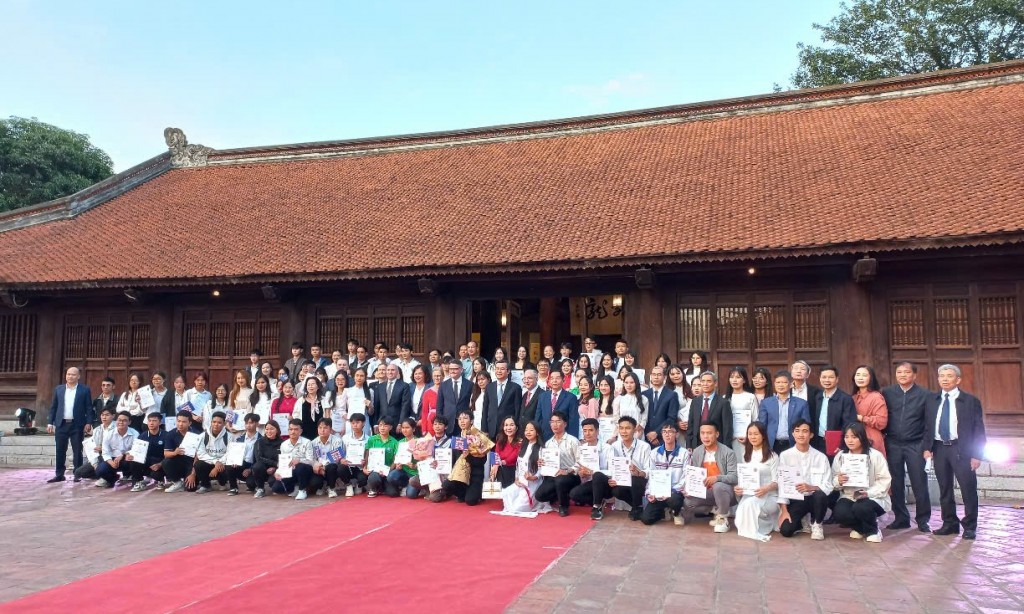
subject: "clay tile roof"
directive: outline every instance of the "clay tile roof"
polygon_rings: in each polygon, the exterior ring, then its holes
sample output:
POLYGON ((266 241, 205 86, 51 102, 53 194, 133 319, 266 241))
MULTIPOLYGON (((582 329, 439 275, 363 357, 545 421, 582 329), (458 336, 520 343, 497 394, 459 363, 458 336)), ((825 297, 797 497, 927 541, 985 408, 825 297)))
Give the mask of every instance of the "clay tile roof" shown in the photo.
POLYGON ((579 266, 582 259, 598 265, 842 253, 1024 239, 1024 63, 1014 63, 992 80, 969 74, 976 84, 908 91, 921 83, 907 79, 904 95, 871 95, 845 90, 833 100, 766 97, 748 113, 715 106, 605 121, 601 129, 588 130, 587 121, 482 133, 460 140, 454 136, 401 140, 402 147, 328 146, 277 149, 216 151, 205 168, 171 168, 76 216, 0 233, 0 286, 82 286, 132 281, 169 283, 206 278, 277 279, 378 277, 579 266))

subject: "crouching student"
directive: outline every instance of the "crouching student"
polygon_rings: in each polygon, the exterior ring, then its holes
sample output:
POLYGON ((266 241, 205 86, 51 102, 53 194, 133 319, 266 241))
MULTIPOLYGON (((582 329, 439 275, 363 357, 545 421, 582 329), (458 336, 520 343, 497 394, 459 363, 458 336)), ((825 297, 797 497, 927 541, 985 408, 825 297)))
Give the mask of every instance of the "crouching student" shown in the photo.
POLYGON ((100 413, 100 425, 93 429, 91 434, 84 439, 83 448, 92 449, 95 454, 94 460, 85 462, 74 471, 74 482, 79 482, 83 479, 94 479, 96 475, 96 469, 103 460, 102 454, 103 450, 103 441, 106 435, 113 431, 116 427, 113 416, 113 409, 104 406, 100 413))
MULTIPOLYGON (((390 435, 394 425, 389 417, 383 415, 378 422, 378 433, 369 438, 366 448, 369 456, 369 450, 378 449, 384 449, 384 462, 387 468, 394 464, 394 458, 398 448, 398 441, 390 435)), ((388 469, 384 468, 374 467, 372 471, 368 471, 367 480, 367 496, 371 498, 376 497, 385 487, 388 469)), ((367 470, 372 469, 368 465, 367 470)))
POLYGON ((482 499, 482 492, 488 453, 495 446, 487 435, 474 426, 472 411, 462 409, 457 416, 460 437, 466 445, 466 450, 453 450, 453 467, 446 488, 448 496, 452 496, 470 506, 478 505, 482 499))
POLYGON ((345 456, 340 463, 348 472, 345 495, 347 497, 351 497, 365 489, 368 477, 365 471, 365 451, 370 437, 365 431, 365 415, 358 412, 350 415, 348 427, 342 439, 345 450, 345 456), (363 450, 357 453, 356 450, 363 450))
POLYGON ((135 430, 130 427, 131 416, 128 411, 121 411, 117 416, 115 429, 104 439, 102 459, 97 468, 96 472, 98 479, 94 486, 99 487, 113 487, 118 479, 118 474, 126 478, 130 476, 129 462, 124 458, 131 449, 138 434, 135 430))
POLYGON ((288 425, 288 439, 284 440, 280 447, 278 462, 278 467, 273 476, 274 480, 272 486, 273 492, 290 496, 297 496, 295 469, 304 457, 310 441, 302 436, 303 424, 302 419, 291 419, 288 425), (280 476, 286 466, 291 473, 285 477, 280 476))
POLYGON ((413 455, 413 451, 417 444, 418 430, 416 419, 411 417, 402 420, 399 427, 403 436, 399 443, 400 448, 404 445, 410 452, 409 462, 405 463, 394 462, 391 466, 391 470, 387 476, 386 493, 389 497, 397 497, 404 492, 406 498, 414 499, 419 496, 420 488, 418 473, 416 466, 416 459, 413 455))
POLYGON ((780 467, 798 468, 802 481, 794 486, 803 496, 802 500, 779 496, 778 503, 780 508, 779 525, 779 533, 784 537, 792 537, 803 529, 803 517, 810 514, 810 531, 812 540, 824 540, 823 522, 829 507, 829 496, 832 491, 832 472, 827 456, 811 446, 812 430, 810 423, 800 418, 792 426, 793 447, 783 451, 779 458, 780 467))
MULTIPOLYGON (((540 427, 536 422, 532 421, 526 424, 524 431, 525 439, 519 449, 516 466, 516 475, 513 483, 502 490, 503 511, 512 513, 531 512, 545 512, 551 510, 550 505, 536 500, 534 495, 545 478, 538 474, 539 467, 538 462, 543 444, 540 440, 540 427)), ((583 428, 586 434, 587 421, 584 421, 583 428)))
POLYGON ((891 509, 891 501, 888 493, 891 485, 891 475, 884 455, 873 447, 864 423, 853 423, 845 427, 843 442, 832 464, 833 487, 840 490, 840 497, 832 514, 841 526, 851 528, 850 539, 864 539, 871 543, 881 543, 882 535, 876 519, 891 509), (848 486, 849 477, 846 473, 846 464, 848 455, 866 455, 867 486, 848 486))
MULTIPOLYGON (((536 499, 553 505, 557 503, 559 516, 565 517, 569 515, 570 491, 581 483, 580 478, 577 474, 579 441, 576 437, 566 432, 568 418, 564 412, 557 410, 552 412, 549 423, 553 435, 544 445, 545 450, 553 450, 558 452, 558 468, 555 476, 546 478, 536 492, 536 499)), ((538 462, 543 467, 545 463, 542 456, 538 462)))
POLYGON ((682 526, 683 520, 681 513, 684 503, 684 486, 685 468, 689 463, 689 452, 679 442, 678 420, 670 419, 661 426, 661 436, 664 443, 653 451, 651 457, 651 470, 669 470, 670 497, 655 497, 650 491, 650 482, 646 494, 647 502, 640 520, 646 525, 652 525, 665 518, 665 512, 668 511, 675 525, 682 526))
POLYGON ((278 458, 283 441, 277 422, 270 421, 265 424, 263 435, 258 438, 253 448, 253 463, 250 476, 255 490, 254 498, 265 498, 267 480, 272 479, 278 465, 278 458))
POLYGON ((317 424, 317 435, 305 449, 306 453, 301 462, 295 468, 298 490, 295 499, 300 500, 307 498, 309 492, 316 492, 326 488, 329 498, 337 498, 336 484, 340 476, 347 480, 350 475, 347 471, 343 477, 339 470, 341 466, 329 457, 330 453, 337 450, 344 455, 344 445, 341 437, 332 431, 332 418, 321 418, 317 424))
POLYGON ((740 497, 735 516, 735 522, 738 534, 743 537, 760 541, 769 541, 772 531, 776 528, 779 511, 777 499, 778 483, 778 457, 769 445, 766 428, 763 423, 754 421, 747 428, 742 445, 744 449, 743 462, 756 468, 758 472, 758 488, 753 492, 741 488, 737 485, 734 489, 736 496, 740 497))
POLYGON ((244 431, 233 440, 237 443, 243 443, 245 447, 242 465, 238 466, 232 466, 228 467, 229 496, 236 496, 239 492, 238 481, 243 480, 250 491, 255 491, 256 487, 252 469, 254 462, 256 444, 260 438, 259 430, 260 422, 260 415, 254 412, 247 414, 244 418, 244 431))
POLYGON ((650 469, 651 455, 650 443, 634 436, 637 429, 637 420, 630 416, 621 416, 618 422, 619 437, 611 446, 610 465, 613 458, 623 458, 628 460, 630 483, 618 483, 606 472, 593 474, 593 502, 591 518, 600 521, 604 516, 603 510, 605 498, 613 497, 630 503, 629 519, 635 521, 641 519, 643 503, 650 469))
POLYGON ((145 457, 138 460, 129 454, 125 457, 129 462, 132 484, 131 492, 142 492, 145 487, 144 478, 149 477, 157 483, 163 483, 164 475, 161 465, 164 453, 165 439, 167 435, 163 428, 161 414, 151 413, 146 418, 147 430, 138 436, 137 440, 147 441, 149 445, 145 457))
POLYGON ((684 522, 690 522, 696 513, 711 512, 715 515, 711 523, 715 533, 727 533, 729 528, 728 515, 731 506, 736 504, 734 488, 738 482, 735 453, 731 448, 719 444, 719 429, 715 423, 706 422, 700 425, 699 434, 701 445, 694 450, 690 459, 690 466, 703 467, 707 472, 704 482, 704 492, 687 492, 684 501, 684 522))
MULTIPOLYGON (((446 416, 437 413, 432 420, 433 440, 433 454, 434 458, 432 465, 436 470, 438 466, 437 458, 439 450, 448 450, 454 457, 454 453, 451 449, 452 445, 451 439, 447 432, 449 421, 446 416)), ((431 488, 429 484, 425 485, 429 491, 427 498, 430 502, 438 503, 443 502, 446 498, 448 484, 449 470, 443 473, 439 471, 439 475, 440 487, 431 488)))
POLYGON ((221 486, 226 485, 228 469, 224 463, 227 447, 229 433, 225 427, 226 419, 225 413, 221 411, 215 411, 211 414, 209 422, 210 429, 204 433, 196 457, 193 475, 198 484, 197 493, 202 494, 209 491, 212 486, 211 479, 216 479, 221 486))
POLYGON ((162 467, 166 478, 170 484, 164 492, 171 493, 186 489, 194 489, 195 485, 193 474, 194 456, 185 455, 185 449, 181 447, 184 438, 191 432, 192 416, 191 411, 183 410, 176 413, 176 428, 166 434, 164 448, 164 456, 162 467))
POLYGON ((579 446, 579 460, 576 469, 581 483, 571 489, 569 495, 570 499, 578 505, 589 507, 594 504, 592 479, 596 471, 606 471, 608 467, 608 459, 611 455, 611 446, 599 440, 599 421, 595 418, 585 418, 581 424, 581 433, 583 438, 579 446), (597 465, 596 470, 592 467, 587 467, 582 462, 584 456, 591 453, 583 451, 594 447, 597 458, 597 465))

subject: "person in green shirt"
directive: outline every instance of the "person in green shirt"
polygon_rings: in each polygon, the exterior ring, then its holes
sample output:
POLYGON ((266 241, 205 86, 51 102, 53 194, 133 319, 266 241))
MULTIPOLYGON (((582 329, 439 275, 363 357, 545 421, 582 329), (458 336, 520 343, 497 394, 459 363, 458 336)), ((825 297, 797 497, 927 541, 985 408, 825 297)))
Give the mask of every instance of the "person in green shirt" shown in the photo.
MULTIPOLYGON (((394 463, 394 459, 398 449, 399 442, 391 436, 391 431, 394 426, 389 418, 385 416, 380 418, 378 425, 378 433, 369 438, 366 447, 369 460, 369 451, 378 448, 383 448, 385 452, 385 464, 390 468, 394 463)), ((368 471, 371 467, 367 466, 368 473, 367 484, 367 497, 374 498, 385 487, 387 470, 384 471, 384 475, 378 471, 368 471)))
POLYGON ((421 492, 418 480, 418 473, 412 453, 414 442, 418 436, 418 426, 415 418, 410 417, 400 421, 399 430, 404 437, 398 443, 399 449, 409 449, 408 462, 401 462, 406 458, 398 459, 391 465, 391 471, 387 477, 386 490, 387 495, 391 497, 397 497, 404 492, 405 496, 411 499, 417 498, 421 492))

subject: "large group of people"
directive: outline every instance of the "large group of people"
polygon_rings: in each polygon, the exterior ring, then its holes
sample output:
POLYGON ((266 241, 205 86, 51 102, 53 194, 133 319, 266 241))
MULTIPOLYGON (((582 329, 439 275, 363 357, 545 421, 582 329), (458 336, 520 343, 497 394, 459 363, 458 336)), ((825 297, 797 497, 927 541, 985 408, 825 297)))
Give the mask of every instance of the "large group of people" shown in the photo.
POLYGON ((130 482, 133 493, 150 488, 201 493, 220 488, 234 497, 243 487, 257 499, 276 494, 301 500, 313 495, 422 498, 435 503, 452 500, 475 506, 486 498, 502 500, 504 514, 530 515, 551 511, 567 517, 575 506, 588 509, 594 521, 618 510, 647 525, 666 520, 681 526, 706 516, 715 533, 728 533, 731 522, 740 536, 760 541, 809 533, 812 540, 823 540, 827 523, 850 529, 849 537, 876 543, 883 540, 878 518, 892 510, 888 531, 912 528, 905 495, 907 476, 915 495, 917 530, 931 533, 926 464, 932 463, 940 489, 942 525, 934 533, 975 539, 978 506, 976 474, 986 441, 979 399, 960 389, 960 368, 948 363, 937 368, 937 393, 916 384, 918 366, 906 362, 896 365, 894 385, 882 389, 872 366, 860 365, 849 374, 850 392, 840 389, 840 371, 830 364, 817 368, 817 385, 811 383, 812 367, 801 359, 782 370, 730 368, 721 382, 703 351, 692 352, 685 366, 660 353, 646 370, 623 339, 605 354, 589 336, 577 355, 571 343, 544 347, 542 358, 532 363, 524 346, 513 355, 500 347, 488 361, 473 340, 448 353, 432 348, 421 364, 408 343, 374 345, 372 352, 355 340, 326 357, 319 345, 292 344, 291 355, 279 369, 253 349, 249 366, 211 389, 207 375, 130 374, 120 394, 109 376, 94 399, 73 366, 53 395, 48 430, 56 436, 56 474, 49 482, 64 481, 67 446, 72 447, 75 482, 94 478, 97 488, 130 482), (959 518, 953 494, 955 479, 964 500, 964 516, 959 518))

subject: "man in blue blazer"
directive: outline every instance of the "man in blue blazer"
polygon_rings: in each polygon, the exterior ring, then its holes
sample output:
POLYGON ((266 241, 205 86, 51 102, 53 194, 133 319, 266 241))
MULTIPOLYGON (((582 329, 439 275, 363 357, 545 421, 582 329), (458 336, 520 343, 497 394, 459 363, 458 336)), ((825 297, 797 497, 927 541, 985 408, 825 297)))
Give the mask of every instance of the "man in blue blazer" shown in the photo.
POLYGON ((411 415, 411 390, 408 384, 403 381, 400 370, 396 363, 391 363, 386 368, 386 380, 378 384, 373 401, 376 420, 386 416, 396 427, 403 420, 411 415))
POLYGON ((783 370, 775 373, 774 384, 775 396, 765 398, 760 405, 758 420, 766 425, 770 446, 778 454, 791 447, 793 443, 792 432, 792 427, 799 418, 811 423, 808 403, 802 399, 791 396, 791 389, 792 377, 788 371, 783 370))
POLYGON ((69 440, 73 451, 73 464, 76 471, 83 463, 83 437, 91 433, 94 418, 91 392, 87 386, 79 383, 81 373, 77 367, 70 367, 65 374, 65 384, 56 387, 48 418, 47 432, 55 435, 56 458, 55 463, 55 476, 46 482, 51 483, 65 481, 66 456, 69 440))
POLYGON ((664 368, 657 366, 651 369, 650 377, 651 387, 642 393, 648 400, 649 408, 649 415, 646 426, 646 440, 654 447, 660 446, 660 436, 661 428, 667 420, 671 419, 674 425, 680 408, 678 397, 675 392, 664 387, 665 377, 664 368))
POLYGON ((445 416, 448 420, 447 434, 452 437, 458 428, 457 416, 460 411, 469 410, 471 391, 471 382, 462 376, 463 367, 460 361, 454 359, 447 367, 450 378, 442 382, 438 397, 436 414, 445 416))
POLYGON ((548 380, 548 389, 541 392, 538 396, 535 420, 541 427, 543 439, 546 441, 554 435, 550 425, 550 419, 554 411, 562 411, 568 418, 566 432, 579 439, 580 435, 579 405, 577 397, 567 390, 563 390, 563 377, 561 371, 551 371, 548 380))

